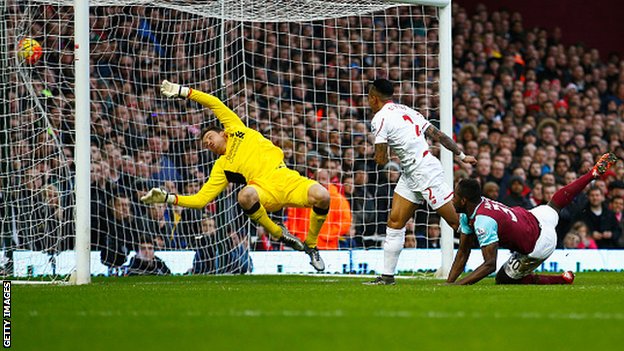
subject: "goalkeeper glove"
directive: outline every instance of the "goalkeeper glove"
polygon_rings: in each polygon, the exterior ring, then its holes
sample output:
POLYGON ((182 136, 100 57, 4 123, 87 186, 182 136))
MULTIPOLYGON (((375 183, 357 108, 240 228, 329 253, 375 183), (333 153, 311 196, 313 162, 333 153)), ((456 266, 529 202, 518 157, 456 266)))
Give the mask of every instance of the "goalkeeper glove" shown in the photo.
POLYGON ((169 97, 178 97, 185 98, 190 95, 190 88, 182 86, 182 85, 170 82, 167 80, 163 80, 161 84, 161 92, 164 96, 169 97))
POLYGON ((170 194, 164 190, 159 188, 153 188, 144 196, 140 200, 146 204, 162 203, 173 204, 177 204, 177 195, 174 194, 170 194))

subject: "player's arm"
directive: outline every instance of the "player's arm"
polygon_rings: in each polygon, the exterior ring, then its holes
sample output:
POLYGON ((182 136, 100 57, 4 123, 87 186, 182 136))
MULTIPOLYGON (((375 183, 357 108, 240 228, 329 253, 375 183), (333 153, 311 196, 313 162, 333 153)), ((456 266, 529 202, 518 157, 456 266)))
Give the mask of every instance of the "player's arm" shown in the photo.
POLYGON ((459 157, 462 162, 468 163, 476 165, 477 161, 475 157, 468 155, 466 155, 460 150, 458 145, 448 136, 440 131, 439 129, 432 125, 429 125, 425 131, 425 135, 433 140, 433 141, 438 142, 443 145, 446 149, 450 150, 454 155, 459 157))
POLYGON ((374 157, 375 161, 378 165, 382 166, 388 163, 388 144, 386 143, 378 143, 380 144, 375 144, 375 153, 374 157))
POLYGON ((228 181, 222 169, 216 162, 211 172, 209 180, 203 186, 197 194, 185 196, 170 193, 158 188, 152 188, 147 194, 141 198, 141 201, 147 204, 160 203, 164 203, 181 206, 187 208, 202 209, 225 189, 228 184, 228 181))
POLYGON ((451 268, 447 281, 449 283, 454 283, 457 279, 463 272, 468 259, 470 255, 475 236, 473 235, 467 235, 461 232, 459 247, 451 268))
POLYGON ((204 208, 209 203, 217 197, 227 186, 228 182, 223 172, 214 172, 214 167, 212 172, 211 172, 209 180, 203 186, 197 194, 186 196, 177 196, 177 201, 176 205, 189 208, 200 209, 204 208))
POLYGON ((461 285, 466 285, 473 284, 481 280, 486 277, 492 273, 496 270, 496 266, 498 247, 498 242, 494 242, 494 243, 481 247, 482 252, 484 260, 484 262, 472 272, 457 282, 456 284, 461 285))
POLYGON ((375 150, 374 159, 377 164, 382 166, 388 163, 388 138, 387 123, 384 123, 385 119, 383 116, 376 115, 371 122, 371 127, 374 138, 375 150))
POLYGON ((199 103, 203 106, 212 110, 215 115, 224 126, 226 129, 232 127, 241 126, 245 126, 239 117, 218 98, 210 94, 164 80, 161 84, 161 93, 167 97, 177 97, 188 98, 199 103))

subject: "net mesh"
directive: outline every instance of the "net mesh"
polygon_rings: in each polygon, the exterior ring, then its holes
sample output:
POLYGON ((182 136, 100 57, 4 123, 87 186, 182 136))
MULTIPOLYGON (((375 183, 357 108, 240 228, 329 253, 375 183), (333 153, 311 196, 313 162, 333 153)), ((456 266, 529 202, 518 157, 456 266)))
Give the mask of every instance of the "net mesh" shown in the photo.
MULTIPOLYGON (((220 98, 250 126, 284 149, 286 165, 315 180, 321 167, 340 198, 348 204, 348 217, 329 216, 326 238, 325 249, 378 248, 383 238, 393 190, 400 172, 394 163, 379 169, 372 159, 374 147, 369 125, 372 115, 366 104, 366 84, 376 78, 387 78, 396 83, 397 98, 438 124, 438 12, 434 7, 389 5, 380 1, 171 1, 91 1, 90 53, 91 57, 91 232, 93 272, 105 274, 164 273, 235 273, 250 270, 249 250, 284 250, 281 244, 269 240, 262 229, 250 224, 236 203, 239 186, 232 185, 203 210, 143 205, 137 200, 154 186, 173 193, 194 194, 204 183, 216 158, 198 142, 201 128, 216 121, 213 115, 195 102, 165 99, 159 92, 160 81, 166 79, 209 92, 220 98), (189 254, 182 264, 163 260, 171 250, 187 250, 189 254)), ((9 1, 5 33, 7 61, 2 87, 7 111, 2 142, 2 229, 6 274, 47 275, 68 272, 62 253, 73 249, 74 95, 73 9, 70 1, 9 1), (24 36, 36 39, 43 46, 44 56, 34 65, 18 60, 15 46, 24 36), (39 259, 15 260, 14 253, 27 254, 39 259), (26 261, 26 273, 9 264, 26 261)), ((419 247, 437 247, 436 232, 426 225, 436 220, 425 210, 419 210, 407 229, 417 237, 419 247)), ((286 223, 296 235, 307 213, 295 210, 286 210, 272 214, 274 219, 286 223)))

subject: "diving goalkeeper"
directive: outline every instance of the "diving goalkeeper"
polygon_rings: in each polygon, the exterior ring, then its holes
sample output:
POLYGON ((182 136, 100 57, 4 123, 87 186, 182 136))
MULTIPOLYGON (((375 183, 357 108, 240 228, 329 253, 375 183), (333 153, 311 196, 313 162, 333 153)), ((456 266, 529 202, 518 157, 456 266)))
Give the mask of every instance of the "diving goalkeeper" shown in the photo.
POLYGON ((224 128, 214 125, 203 130, 201 135, 202 145, 220 156, 215 163, 210 173, 209 179, 197 194, 188 196, 170 194, 160 188, 153 188, 140 200, 147 204, 166 203, 191 208, 200 209, 204 207, 223 191, 230 182, 247 185, 238 193, 238 201, 247 216, 252 220, 263 226, 273 237, 296 250, 306 252, 311 258, 310 264, 318 271, 324 270, 324 263, 316 247, 319 232, 327 216, 330 204, 330 196, 326 188, 315 181, 302 176, 297 172, 286 167, 283 158, 283 151, 256 131, 247 127, 236 114, 215 96, 164 80, 161 85, 161 93, 167 97, 189 98, 212 110, 224 128), (312 207, 308 232, 304 243, 289 233, 285 227, 278 225, 268 217, 267 211, 273 212, 285 207, 312 207))

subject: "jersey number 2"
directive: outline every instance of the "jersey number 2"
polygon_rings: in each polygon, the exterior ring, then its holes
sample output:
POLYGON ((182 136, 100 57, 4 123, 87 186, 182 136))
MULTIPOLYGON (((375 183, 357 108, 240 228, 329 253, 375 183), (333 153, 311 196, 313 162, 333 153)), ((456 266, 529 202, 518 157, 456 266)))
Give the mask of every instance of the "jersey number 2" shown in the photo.
MULTIPOLYGON (((411 118, 407 115, 403 115, 403 119, 406 121, 407 121, 412 124, 414 124, 411 118)), ((420 130, 419 125, 415 125, 415 130, 416 136, 420 136, 421 134, 420 130)))

